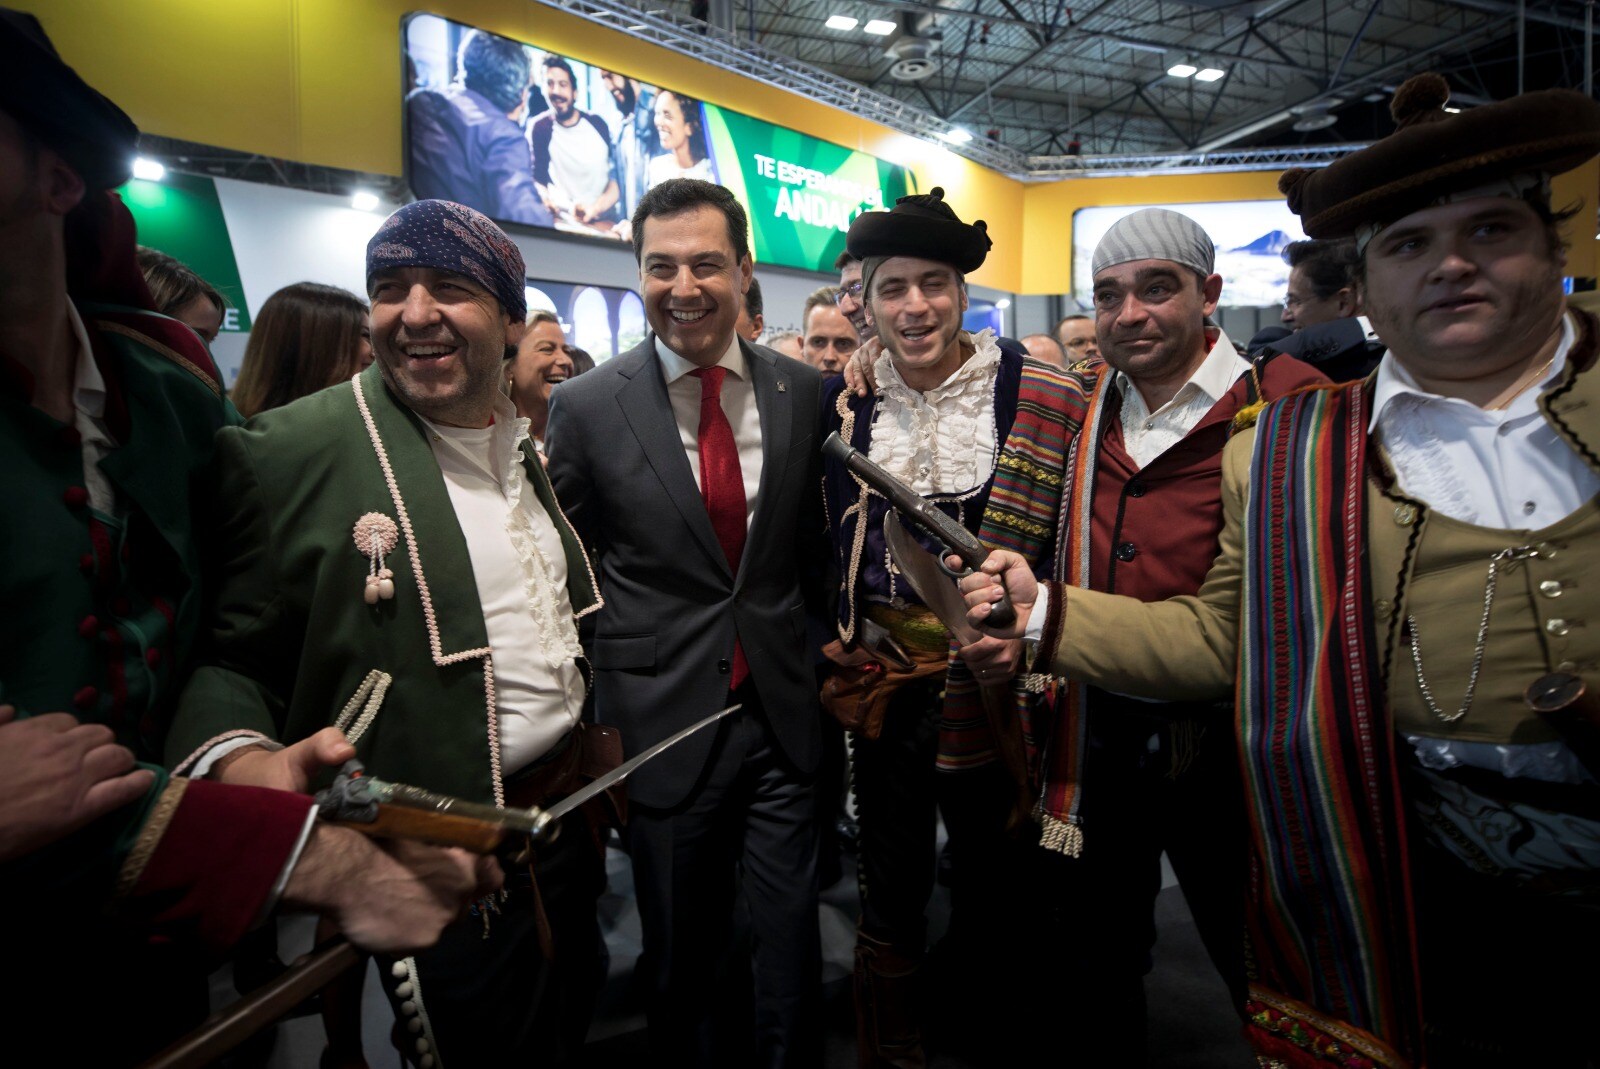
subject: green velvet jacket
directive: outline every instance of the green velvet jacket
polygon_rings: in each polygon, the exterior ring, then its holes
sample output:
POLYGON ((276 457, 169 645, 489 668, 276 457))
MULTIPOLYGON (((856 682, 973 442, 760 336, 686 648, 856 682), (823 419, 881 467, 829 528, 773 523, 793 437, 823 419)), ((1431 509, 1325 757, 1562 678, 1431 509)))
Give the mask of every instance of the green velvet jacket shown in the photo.
MULTIPOLYGON (((166 761, 180 772, 217 742, 246 732, 292 742, 333 723, 371 671, 393 677, 385 698, 357 746, 371 773, 481 802, 499 801, 501 784, 492 659, 468 551, 423 423, 397 400, 374 365, 357 377, 217 435, 218 593, 205 660, 185 688, 166 746, 166 761), (400 528, 398 545, 384 558, 397 588, 394 598, 368 606, 363 597, 370 561, 354 541, 354 525, 366 513, 382 513, 400 528)), ((578 617, 598 607, 599 600, 586 554, 558 508, 541 462, 525 444, 523 467, 540 502, 555 520, 566 554, 569 596, 578 617)))

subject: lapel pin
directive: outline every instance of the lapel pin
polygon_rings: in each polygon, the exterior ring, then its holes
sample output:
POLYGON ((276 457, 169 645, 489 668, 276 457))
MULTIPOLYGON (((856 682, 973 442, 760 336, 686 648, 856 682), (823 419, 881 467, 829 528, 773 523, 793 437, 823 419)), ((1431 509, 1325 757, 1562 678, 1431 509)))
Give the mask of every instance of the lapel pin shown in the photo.
POLYGON ((397 546, 399 533, 395 522, 389 517, 379 512, 368 512, 358 519, 353 530, 353 538, 358 551, 369 558, 369 570, 364 591, 364 600, 369 605, 376 605, 379 600, 391 600, 395 592, 392 572, 382 561, 397 546))
POLYGON ((786 392, 786 386, 784 382, 780 380, 776 383, 777 392, 781 393, 786 392))

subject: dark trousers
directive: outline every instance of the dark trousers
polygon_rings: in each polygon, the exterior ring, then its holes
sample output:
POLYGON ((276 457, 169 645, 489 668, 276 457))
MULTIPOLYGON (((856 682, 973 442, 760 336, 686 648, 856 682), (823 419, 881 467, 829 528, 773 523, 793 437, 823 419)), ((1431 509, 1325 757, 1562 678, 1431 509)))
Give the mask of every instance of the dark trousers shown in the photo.
POLYGON ((1212 963, 1228 987, 1234 1009, 1242 1008, 1245 988, 1243 954, 1247 833, 1236 751, 1227 714, 1179 722, 1156 711, 1177 711, 1091 690, 1082 815, 1085 847, 1080 858, 1035 850, 1032 908, 1042 920, 1039 952, 1052 974, 1038 993, 1053 1031, 1063 1029, 1078 1038, 1093 1064, 1144 1064, 1146 1019, 1143 979, 1152 967, 1156 933, 1153 908, 1161 886, 1160 855, 1167 853, 1212 963))
POLYGON ((1532 893, 1470 870, 1419 834, 1414 842, 1417 924, 1429 1069, 1503 1069, 1526 1066, 1542 1069, 1583 1069, 1600 1063, 1600 1040, 1596 1040, 1592 1015, 1600 1000, 1600 913, 1591 884, 1586 899, 1532 893))
POLYGON ((503 1063, 560 1067, 578 1060, 603 978, 597 902, 604 885, 604 865, 582 813, 567 816, 555 841, 540 846, 534 861, 538 896, 549 924, 554 957, 547 961, 539 944, 536 892, 527 870, 507 870, 508 899, 486 912, 452 923, 435 946, 416 955, 414 975, 396 977, 392 960, 380 958, 379 971, 385 990, 396 1010, 402 1052, 413 1065, 423 1052, 416 1043, 424 1034, 409 1023, 425 1015, 440 1064, 457 1067, 503 1063), (407 980, 413 985, 405 996, 396 989, 407 980), (406 1002, 419 1011, 407 1013, 406 1002))
POLYGON ((626 833, 642 924, 652 1053, 657 1064, 702 1069, 820 1065, 820 943, 818 909, 815 777, 802 775, 788 763, 772 732, 752 686, 730 696, 745 708, 719 725, 718 736, 701 778, 684 803, 667 810, 632 804, 626 833), (741 885, 751 922, 754 1038, 749 1040, 717 1010, 724 997, 717 974, 731 944, 737 892, 741 885))
POLYGON ((1003 914, 1018 851, 1004 833, 1011 791, 999 765, 958 773, 939 773, 936 763, 943 677, 902 687, 890 700, 879 739, 851 738, 853 781, 860 827, 859 872, 863 931, 915 959, 925 950, 928 908, 937 866, 936 823, 942 812, 950 842, 951 862, 952 935, 990 944, 1003 914))

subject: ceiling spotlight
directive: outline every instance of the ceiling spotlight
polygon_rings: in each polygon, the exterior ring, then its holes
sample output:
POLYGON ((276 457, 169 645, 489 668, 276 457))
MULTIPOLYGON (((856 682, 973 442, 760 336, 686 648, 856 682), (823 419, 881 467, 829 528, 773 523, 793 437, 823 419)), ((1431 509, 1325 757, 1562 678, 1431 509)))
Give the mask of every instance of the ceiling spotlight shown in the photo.
POLYGON ((373 212, 379 207, 380 200, 376 194, 366 190, 358 190, 353 194, 351 201, 352 207, 356 210, 364 212, 373 212))
POLYGON ((1225 76, 1225 70, 1216 68, 1204 68, 1194 74, 1195 81, 1200 82, 1213 82, 1219 80, 1225 76))
POLYGON ((164 165, 158 161, 143 156, 135 158, 132 164, 132 178, 154 182, 162 181, 166 172, 164 165))
POLYGON ((1452 114, 1460 114, 1462 109, 1457 107, 1447 105, 1442 109, 1446 112, 1452 114))
POLYGON ((1001 298, 995 301, 995 307, 1002 310, 1010 307, 1011 303, 1010 298, 1001 298))
POLYGON ((1166 73, 1172 76, 1182 78, 1187 78, 1193 76, 1197 73, 1198 68, 1191 64, 1184 62, 1179 62, 1169 67, 1166 73))
POLYGON ((859 20, 851 16, 836 14, 828 17, 825 22, 825 26, 830 29, 842 31, 852 30, 859 24, 859 20))
POLYGON ((973 140, 973 133, 963 128, 952 128, 951 130, 939 133, 938 137, 951 144, 964 144, 973 140))
POLYGON ((897 25, 894 21, 879 19, 871 19, 863 27, 864 32, 875 35, 886 36, 893 33, 897 29, 897 25))

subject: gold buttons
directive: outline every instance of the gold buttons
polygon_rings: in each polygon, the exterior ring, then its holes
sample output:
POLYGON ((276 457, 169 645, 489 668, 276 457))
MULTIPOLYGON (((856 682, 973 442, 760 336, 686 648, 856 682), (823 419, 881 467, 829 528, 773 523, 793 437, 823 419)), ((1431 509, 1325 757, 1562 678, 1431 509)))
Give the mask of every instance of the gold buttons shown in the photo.
POLYGON ((1411 503, 1401 503, 1396 506, 1393 513, 1396 524, 1403 527, 1412 525, 1417 519, 1417 509, 1411 503))
POLYGON ((1544 596, 1548 598, 1557 598, 1562 596, 1564 585, 1562 581, 1558 580, 1544 580, 1539 583, 1539 592, 1544 596))
POLYGON ((1562 637, 1568 635, 1571 629, 1567 620, 1560 618, 1552 618, 1546 622, 1545 627, 1546 631, 1553 636, 1562 637))
POLYGON ((1375 614, 1378 619, 1387 619, 1391 614, 1393 607, 1390 601, 1383 599, 1379 599, 1374 602, 1374 608, 1375 614))
POLYGON ((1536 548, 1538 557, 1542 559, 1554 559, 1558 554, 1558 550, 1565 547, 1559 544, 1546 541, 1538 544, 1536 548))

